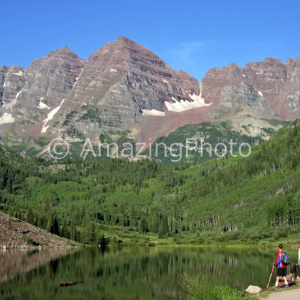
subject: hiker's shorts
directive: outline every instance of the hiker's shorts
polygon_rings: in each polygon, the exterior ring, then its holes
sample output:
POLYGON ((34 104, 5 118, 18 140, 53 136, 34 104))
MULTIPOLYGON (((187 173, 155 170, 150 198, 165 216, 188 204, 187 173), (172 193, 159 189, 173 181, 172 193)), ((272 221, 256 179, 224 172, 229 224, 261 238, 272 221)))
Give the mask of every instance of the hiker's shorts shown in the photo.
POLYGON ((285 277, 287 272, 286 273, 286 268, 278 268, 277 272, 277 276, 281 277, 285 277))

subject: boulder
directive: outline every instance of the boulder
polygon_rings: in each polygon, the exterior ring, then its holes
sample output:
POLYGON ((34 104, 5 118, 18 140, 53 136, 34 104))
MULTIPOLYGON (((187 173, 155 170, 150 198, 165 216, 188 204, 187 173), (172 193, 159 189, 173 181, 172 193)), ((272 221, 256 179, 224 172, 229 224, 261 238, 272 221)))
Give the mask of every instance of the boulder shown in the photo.
POLYGON ((262 290, 263 289, 257 286, 249 285, 247 289, 246 288, 245 292, 251 294, 256 294, 261 292, 262 290))

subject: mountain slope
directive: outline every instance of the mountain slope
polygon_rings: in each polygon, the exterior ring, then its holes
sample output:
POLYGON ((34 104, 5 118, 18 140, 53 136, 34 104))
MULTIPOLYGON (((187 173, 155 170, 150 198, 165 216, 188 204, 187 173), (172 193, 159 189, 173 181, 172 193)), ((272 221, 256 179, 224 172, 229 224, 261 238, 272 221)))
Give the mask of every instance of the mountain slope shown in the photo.
MULTIPOLYGON (((10 222, 9 215, 4 213, 0 212, 0 247, 5 249, 20 248, 28 248, 36 246, 57 247, 69 247, 72 245, 69 240, 63 238, 56 235, 50 233, 37 227, 23 221, 12 217, 10 222)), ((75 242, 74 246, 77 244, 75 242)))
POLYGON ((177 242, 185 238, 196 239, 201 237, 208 241, 222 241, 258 243, 260 239, 269 238, 278 239, 278 237, 297 232, 300 224, 300 134, 299 122, 279 130, 270 140, 254 147, 249 157, 233 157, 229 156, 199 164, 184 164, 174 167, 165 167, 153 161, 130 162, 116 158, 105 162, 89 161, 49 166, 47 170, 57 170, 49 173, 44 171, 39 174, 28 176, 24 174, 16 176, 16 171, 10 170, 1 195, 1 202, 4 209, 18 214, 24 218, 28 217, 28 206, 32 207, 34 211, 33 222, 44 224, 50 208, 51 216, 56 218, 63 233, 83 241, 93 241, 92 235, 87 234, 106 226, 118 226, 124 238, 131 235, 130 231, 136 228, 143 233, 149 231, 162 237, 173 236, 177 242))
POLYGON ((183 163, 188 162, 190 163, 201 162, 211 159, 216 159, 226 154, 221 152, 223 150, 228 154, 238 152, 241 144, 246 143, 253 147, 254 146, 269 139, 272 133, 288 123, 283 121, 270 120, 270 125, 267 120, 256 120, 264 124, 264 123, 268 124, 266 128, 261 126, 258 131, 252 124, 244 123, 248 125, 241 125, 241 129, 236 128, 234 122, 230 121, 202 122, 204 123, 192 125, 187 125, 180 127, 165 137, 158 138, 151 148, 144 151, 145 156, 151 154, 153 158, 157 158, 165 164, 183 163), (200 151, 211 146, 211 154, 206 151, 200 151), (165 155, 165 147, 167 150, 168 156, 165 155), (182 146, 176 147, 177 144, 182 146), (167 145, 165 146, 160 146, 158 145, 167 145), (197 149, 194 149, 195 145, 197 149))

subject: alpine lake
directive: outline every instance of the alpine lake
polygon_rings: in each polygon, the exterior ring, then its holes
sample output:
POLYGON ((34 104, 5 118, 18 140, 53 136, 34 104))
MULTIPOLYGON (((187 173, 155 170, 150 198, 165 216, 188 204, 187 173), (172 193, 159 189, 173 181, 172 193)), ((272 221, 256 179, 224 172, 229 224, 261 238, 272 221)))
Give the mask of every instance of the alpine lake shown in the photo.
MULTIPOLYGON (((112 247, 106 248, 90 247, 90 248, 25 250, 0 250, 0 299, 65 299, 90 299, 136 299, 186 299, 185 294, 180 285, 181 276, 185 273, 193 276, 204 275, 217 278, 218 282, 229 285, 240 290, 244 290, 250 285, 257 285, 263 288, 267 285, 273 264, 276 258, 277 248, 247 248, 213 247, 112 247)), ((291 262, 298 257, 296 250, 289 248, 285 251, 290 255, 291 262)), ((275 270, 271 282, 271 287, 275 282, 275 270)))

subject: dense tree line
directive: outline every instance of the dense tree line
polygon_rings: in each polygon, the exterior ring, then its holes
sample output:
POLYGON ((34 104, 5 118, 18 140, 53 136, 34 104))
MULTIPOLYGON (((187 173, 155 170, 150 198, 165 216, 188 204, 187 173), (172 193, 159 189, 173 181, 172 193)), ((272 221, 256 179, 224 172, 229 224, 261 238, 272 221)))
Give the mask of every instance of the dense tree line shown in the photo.
POLYGON ((250 229, 256 226, 263 228, 291 227, 300 225, 300 135, 299 122, 295 121, 288 127, 278 131, 271 140, 253 148, 248 158, 227 156, 202 163, 183 163, 169 168, 153 160, 144 160, 132 162, 122 159, 79 161, 70 161, 55 164, 40 160, 23 159, 0 146, 0 207, 11 214, 49 231, 67 238, 85 243, 105 243, 104 226, 115 226, 131 229, 142 234, 150 232, 161 238, 189 233, 195 234, 195 238, 200 238, 203 234, 233 232, 250 229))

